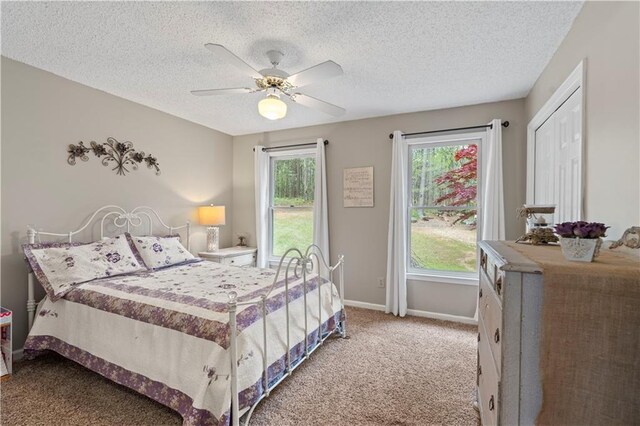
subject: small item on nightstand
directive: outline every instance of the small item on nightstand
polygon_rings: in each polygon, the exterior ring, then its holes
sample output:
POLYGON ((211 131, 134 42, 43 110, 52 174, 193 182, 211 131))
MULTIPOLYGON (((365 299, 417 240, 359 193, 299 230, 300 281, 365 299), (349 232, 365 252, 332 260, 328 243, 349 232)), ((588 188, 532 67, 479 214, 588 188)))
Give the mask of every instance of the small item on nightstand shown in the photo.
POLYGON ((247 245, 247 241, 246 243, 247 237, 245 234, 240 233, 236 235, 239 240, 237 246, 244 247, 248 246, 247 245))
POLYGON ((0 370, 0 378, 3 380, 9 378, 12 373, 12 311, 4 308, 0 308, 0 357, 1 361, 0 370))

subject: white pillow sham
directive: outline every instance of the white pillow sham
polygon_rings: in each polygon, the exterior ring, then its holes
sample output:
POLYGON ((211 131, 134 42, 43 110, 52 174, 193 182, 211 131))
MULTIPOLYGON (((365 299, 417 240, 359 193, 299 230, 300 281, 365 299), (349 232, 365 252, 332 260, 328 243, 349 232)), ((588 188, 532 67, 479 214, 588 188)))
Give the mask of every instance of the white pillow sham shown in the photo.
POLYGON ((178 236, 169 237, 147 236, 132 236, 127 233, 126 235, 131 245, 135 250, 148 269, 157 269, 179 264, 195 261, 199 261, 180 243, 178 236))
POLYGON ((75 285, 97 279, 140 271, 146 269, 136 257, 129 244, 125 235, 120 235, 116 237, 78 246, 66 245, 62 247, 51 247, 39 248, 29 245, 24 245, 24 251, 32 270, 52 301, 56 301, 66 294, 75 285))

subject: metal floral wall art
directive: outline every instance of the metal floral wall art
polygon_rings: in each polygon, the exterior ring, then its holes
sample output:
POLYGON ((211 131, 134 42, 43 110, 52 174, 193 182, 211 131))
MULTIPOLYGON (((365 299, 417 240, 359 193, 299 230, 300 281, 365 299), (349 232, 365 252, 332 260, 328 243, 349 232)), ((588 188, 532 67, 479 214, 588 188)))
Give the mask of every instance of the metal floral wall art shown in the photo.
POLYGON ((100 144, 94 141, 90 143, 90 148, 84 146, 82 141, 76 145, 70 144, 67 151, 69 155, 67 161, 69 165, 76 165, 76 157, 83 161, 88 161, 87 153, 91 152, 97 157, 102 159, 101 161, 104 166, 115 165, 112 169, 119 175, 124 175, 130 172, 129 167, 133 170, 137 170, 139 164, 144 162, 149 169, 155 169, 155 174, 160 176, 160 170, 157 158, 150 154, 146 154, 142 151, 136 151, 131 141, 119 142, 114 137, 109 137, 105 143, 100 144))

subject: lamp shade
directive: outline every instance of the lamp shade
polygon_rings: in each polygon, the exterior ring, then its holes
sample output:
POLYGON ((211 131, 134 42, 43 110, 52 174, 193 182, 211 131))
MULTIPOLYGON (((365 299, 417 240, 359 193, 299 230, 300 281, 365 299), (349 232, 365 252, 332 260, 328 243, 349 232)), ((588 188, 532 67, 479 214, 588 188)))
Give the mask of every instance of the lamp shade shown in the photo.
POLYGON ((287 105, 276 95, 272 95, 270 94, 264 99, 259 102, 258 106, 259 114, 266 118, 270 120, 276 120, 285 117, 287 110, 287 105))
POLYGON ((201 225, 212 226, 225 225, 225 206, 218 206, 210 205, 208 206, 200 206, 198 209, 199 222, 201 225))

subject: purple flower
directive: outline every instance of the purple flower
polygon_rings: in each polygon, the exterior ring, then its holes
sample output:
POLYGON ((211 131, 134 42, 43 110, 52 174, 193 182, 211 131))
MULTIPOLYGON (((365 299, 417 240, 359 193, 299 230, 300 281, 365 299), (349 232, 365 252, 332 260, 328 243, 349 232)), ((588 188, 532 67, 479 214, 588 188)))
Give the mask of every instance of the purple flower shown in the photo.
POLYGON ((588 237, 589 233, 589 224, 577 223, 573 230, 573 234, 577 237, 581 238, 585 238, 588 237))
POLYGON ((157 253, 160 252, 164 251, 163 250, 162 246, 158 243, 154 243, 152 246, 153 251, 157 253))
POLYGON ((589 227, 589 233, 588 238, 595 238, 606 237, 606 231, 609 227, 607 225, 606 227, 604 223, 599 223, 593 222, 588 225, 589 227))
POLYGON ((562 222, 564 223, 556 224, 555 227, 555 232, 562 237, 566 237, 565 238, 574 236, 573 232, 575 224, 574 222, 562 222))
POLYGON ((593 222, 589 223, 584 221, 578 221, 574 222, 566 222, 555 225, 555 232, 560 236, 564 238, 587 238, 592 239, 604 237, 606 236, 606 231, 609 227, 602 223, 593 222))

